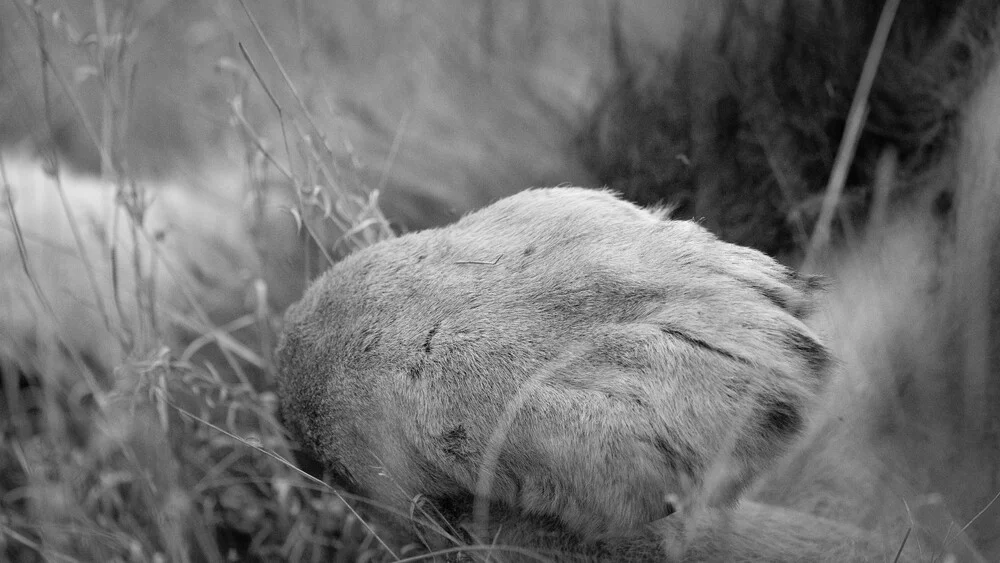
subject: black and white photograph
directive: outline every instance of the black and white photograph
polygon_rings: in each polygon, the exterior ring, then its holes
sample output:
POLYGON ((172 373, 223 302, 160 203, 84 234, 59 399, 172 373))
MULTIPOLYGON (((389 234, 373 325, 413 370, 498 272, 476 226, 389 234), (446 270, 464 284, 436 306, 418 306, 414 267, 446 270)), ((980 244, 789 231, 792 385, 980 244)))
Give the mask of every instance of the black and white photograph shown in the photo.
POLYGON ((774 562, 985 563, 1000 561, 1000 3, 995 0, 0 0, 0 563, 774 562))

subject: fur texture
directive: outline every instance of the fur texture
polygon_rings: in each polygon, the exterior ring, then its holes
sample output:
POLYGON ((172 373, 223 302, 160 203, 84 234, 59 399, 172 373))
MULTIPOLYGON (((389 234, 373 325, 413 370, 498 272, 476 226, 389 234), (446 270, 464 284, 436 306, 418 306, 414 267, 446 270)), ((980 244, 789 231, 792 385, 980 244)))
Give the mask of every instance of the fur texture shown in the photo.
POLYGON ((650 523, 683 509, 668 525, 681 530, 698 514, 728 514, 748 484, 784 454, 806 425, 809 412, 834 367, 826 347, 802 321, 812 306, 815 285, 757 251, 722 242, 693 222, 668 220, 662 211, 641 209, 606 192, 569 188, 527 190, 470 215, 450 227, 411 234, 367 248, 332 267, 290 311, 280 351, 282 412, 291 429, 347 484, 404 511, 414 494, 454 507, 479 494, 518 518, 551 519, 567 536, 604 549, 618 549, 650 523))

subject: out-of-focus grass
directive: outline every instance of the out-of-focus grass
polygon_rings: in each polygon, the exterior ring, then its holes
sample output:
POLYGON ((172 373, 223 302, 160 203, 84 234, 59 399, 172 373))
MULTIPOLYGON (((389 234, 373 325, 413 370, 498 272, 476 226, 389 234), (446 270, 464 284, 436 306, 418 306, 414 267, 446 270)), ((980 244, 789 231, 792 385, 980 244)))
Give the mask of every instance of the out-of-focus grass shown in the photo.
MULTIPOLYGON (((585 2, 522 0, 515 2, 477 1, 458 11, 447 0, 413 4, 396 0, 320 2, 300 1, 279 3, 253 2, 249 4, 317 122, 323 126, 327 141, 338 154, 353 153, 366 184, 381 191, 386 212, 400 227, 415 228, 452 220, 459 214, 527 185, 588 182, 591 174, 572 156, 574 135, 614 70, 608 55, 608 7, 603 0, 585 2)), ((272 102, 263 92, 238 47, 243 43, 280 105, 291 113, 300 110, 238 1, 147 2, 105 2, 108 11, 126 13, 132 31, 129 60, 136 62, 126 131, 129 142, 121 148, 135 173, 170 178, 222 161, 237 161, 244 145, 240 128, 231 127, 231 104, 236 93, 251 125, 281 155, 285 149, 272 102)), ((65 93, 53 88, 54 132, 45 130, 35 36, 10 1, 0 4, 0 20, 8 23, 0 36, 4 82, 0 85, 0 140, 31 138, 38 143, 54 143, 77 168, 100 171, 100 154, 81 126, 73 104, 65 93)), ((49 34, 53 62, 72 81, 82 107, 97 116, 105 99, 87 55, 94 26, 91 1, 41 4, 66 32, 49 34)), ((655 29, 644 34, 665 43, 684 18, 670 17, 682 7, 665 10, 654 2, 638 3, 633 19, 655 29)), ((293 140, 301 133, 315 134, 289 126, 286 136, 293 140)))
MULTIPOLYGON (((414 546, 380 546, 380 537, 332 489, 292 466, 291 444, 277 421, 271 353, 283 310, 329 261, 392 234, 383 207, 399 229, 433 225, 526 185, 588 180, 588 174, 568 155, 586 109, 611 77, 606 63, 607 9, 600 1, 582 13, 569 3, 483 1, 457 12, 445 1, 415 7, 405 2, 13 2, 0 4, 0 135, 4 213, 0 227, 3 315, 0 339, 4 446, 0 451, 0 550, 14 560, 359 560, 406 555, 414 546)), ((667 21, 659 7, 641 8, 667 21)))
MULTIPOLYGON (((198 148, 172 144, 171 136, 200 116, 178 115, 180 123, 157 124, 162 100, 144 98, 138 80, 143 68, 142 43, 158 24, 156 6, 97 2, 75 14, 41 3, 4 5, 4 31, 18 36, 4 72, 20 92, 4 99, 27 107, 30 146, 7 151, 0 166, 4 191, 2 380, 3 388, 0 549, 11 560, 355 560, 386 553, 376 536, 334 490, 293 466, 289 440, 277 420, 270 352, 282 310, 329 260, 392 234, 349 151, 331 149, 329 122, 317 120, 269 48, 237 48, 242 58, 219 58, 214 84, 230 83, 219 116, 229 141, 212 144, 209 131, 196 143, 214 154, 195 159, 198 148), (86 139, 66 140, 60 128, 69 128, 86 139), (96 180, 74 171, 81 168, 102 177, 96 180), (262 98, 255 115, 252 97, 262 98), (185 167, 202 172, 179 175, 185 167)), ((262 45, 269 40, 246 12, 240 40, 262 45)), ((164 74, 190 70, 169 57, 186 55, 185 42, 172 39, 164 74)), ((214 21, 234 27, 238 15, 222 14, 214 21)), ((212 106, 194 103, 192 113, 212 106)))

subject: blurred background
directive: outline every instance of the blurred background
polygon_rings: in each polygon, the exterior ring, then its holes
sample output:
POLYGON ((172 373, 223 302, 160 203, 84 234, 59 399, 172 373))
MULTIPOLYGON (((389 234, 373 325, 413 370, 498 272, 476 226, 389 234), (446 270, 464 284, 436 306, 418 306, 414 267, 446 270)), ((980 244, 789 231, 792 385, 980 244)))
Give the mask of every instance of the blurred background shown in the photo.
MULTIPOLYGON (((591 174, 573 157, 575 139, 615 74, 611 48, 610 5, 605 2, 428 2, 416 6, 403 2, 323 2, 250 3, 257 29, 239 2, 182 1, 105 3, 107 34, 127 33, 121 60, 105 70, 94 67, 93 51, 112 47, 97 45, 93 2, 42 4, 40 20, 33 9, 7 2, 2 7, 3 84, 0 93, 0 135, 7 146, 50 144, 78 171, 101 172, 100 154, 78 116, 80 110, 99 122, 107 92, 98 73, 109 73, 120 94, 114 112, 126 114, 121 155, 135 175, 153 178, 173 177, 243 161, 241 131, 232 125, 234 101, 262 139, 281 147, 280 117, 264 87, 291 119, 306 111, 337 154, 350 153, 361 163, 366 180, 384 187, 384 204, 401 229, 452 220, 457 214, 525 186, 594 181, 591 174), (52 78, 48 111, 42 93, 38 29, 41 22, 52 60, 74 91, 75 101, 52 78)), ((655 49, 677 42, 687 9, 683 2, 664 8, 654 1, 632 5, 622 15, 634 39, 655 49)))

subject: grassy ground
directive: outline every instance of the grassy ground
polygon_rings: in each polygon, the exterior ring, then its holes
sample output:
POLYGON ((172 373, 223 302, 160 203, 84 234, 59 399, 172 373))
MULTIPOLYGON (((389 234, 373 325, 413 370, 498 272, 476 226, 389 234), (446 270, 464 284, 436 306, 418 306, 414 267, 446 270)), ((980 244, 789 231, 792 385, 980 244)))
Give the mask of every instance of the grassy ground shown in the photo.
MULTIPOLYGON (((448 1, 409 2, 105 1, 0 2, 0 200, 0 383, 0 554, 15 561, 390 560, 379 531, 354 511, 366 505, 295 467, 292 442, 278 421, 272 351, 284 309, 328 262, 396 232, 435 225, 527 185, 606 183, 643 202, 668 200, 727 236, 800 261, 816 217, 879 13, 862 2, 815 2, 818 11, 728 10, 644 2, 617 7, 608 2, 478 1, 459 11, 448 1)), ((894 217, 928 199, 943 210, 928 230, 947 233, 956 163, 985 141, 964 139, 961 125, 992 59, 993 13, 974 11, 987 3, 966 2, 966 25, 930 25, 962 13, 945 2, 922 2, 900 9, 901 32, 891 36, 868 115, 836 225, 842 243, 878 209, 894 217), (900 187, 881 205, 875 188, 886 171, 900 187)), ((926 304, 925 297, 886 296, 885 284, 912 279, 928 261, 886 259, 860 243, 837 263, 845 292, 834 293, 829 332, 852 370, 893 373, 892 385, 930 389, 946 378, 957 379, 948 408, 961 410, 966 368, 952 369, 956 336, 973 316, 964 308, 942 315, 941 347, 921 347, 939 316, 902 314, 864 321, 854 310, 896 311, 926 304), (891 343, 892 353, 865 348, 862 343, 891 343)), ((918 466, 920 493, 939 494, 984 556, 997 555, 996 508, 975 517, 1000 487, 987 436, 973 440, 956 426, 923 425, 928 434, 892 430, 932 411, 933 393, 898 417, 873 415, 885 402, 866 402, 850 415, 876 422, 878 453, 918 466), (932 464, 913 460, 929 448, 941 453, 932 464)), ((932 261, 930 278, 982 269, 932 261)), ((963 231, 963 255, 992 246, 963 231)), ((759 495, 788 505, 806 501, 786 498, 765 482, 759 495)), ((400 558, 420 553, 418 545, 392 546, 400 558)), ((963 169, 987 170, 996 164, 983 156, 963 169)), ((895 388, 872 394, 917 400, 895 388)), ((994 335, 989 315, 977 334, 994 335)), ((997 420, 987 402, 981 420, 997 420)), ((824 445, 825 459, 844 445, 824 445)), ((838 399, 859 402, 842 388, 838 399)), ((989 221, 973 233, 992 233, 989 221)))
POLYGON ((290 441, 277 421, 271 351, 284 308, 298 296, 307 280, 343 254, 392 234, 379 205, 390 211, 397 230, 434 224, 525 185, 587 179, 564 158, 571 132, 602 77, 588 63, 599 58, 601 16, 566 16, 554 7, 528 2, 512 7, 486 1, 460 14, 437 2, 416 10, 405 3, 105 2, 35 3, 6 2, 1 7, 0 141, 5 147, 0 168, 4 185, 2 371, 4 401, 0 549, 11 560, 352 560, 387 557, 377 538, 350 508, 357 503, 293 466, 290 441), (557 28, 557 42, 544 36, 557 28))

